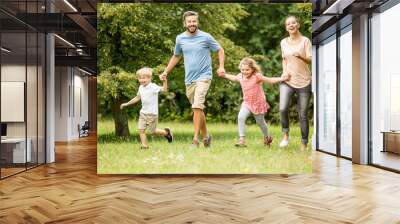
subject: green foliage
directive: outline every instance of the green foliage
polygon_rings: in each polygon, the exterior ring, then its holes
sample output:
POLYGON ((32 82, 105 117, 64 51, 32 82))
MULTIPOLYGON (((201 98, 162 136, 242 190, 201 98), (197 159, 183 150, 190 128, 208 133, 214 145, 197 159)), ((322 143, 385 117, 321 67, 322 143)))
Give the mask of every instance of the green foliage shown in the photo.
POLYGON ((299 4, 295 4, 290 7, 289 12, 291 15, 295 15, 300 21, 301 25, 300 31, 301 29, 302 34, 306 36, 311 39, 312 27, 312 4, 310 3, 297 3, 299 4))
POLYGON ((116 102, 122 99, 126 99, 131 98, 136 95, 138 89, 137 78, 135 74, 128 72, 117 66, 112 66, 106 70, 102 71, 98 77, 97 82, 98 91, 99 113, 103 114, 111 110, 110 106, 112 102, 116 102))
MULTIPOLYGON (((289 14, 297 15, 302 23, 302 33, 309 37, 311 26, 311 4, 206 4, 202 3, 180 4, 156 4, 152 3, 132 4, 110 4, 104 3, 98 5, 98 64, 100 72, 99 79, 99 113, 103 116, 108 116, 112 113, 108 102, 119 97, 123 100, 127 100, 136 95, 138 84, 133 74, 140 68, 146 66, 154 68, 153 82, 159 83, 157 75, 161 73, 167 64, 173 52, 176 36, 184 31, 182 20, 182 14, 188 10, 198 11, 199 15, 199 29, 209 33, 224 47, 226 57, 225 70, 233 74, 239 73, 238 63, 244 56, 253 56, 261 65, 265 76, 280 76, 281 66, 280 40, 287 35, 283 23, 285 17, 289 14), (111 75, 110 69, 118 67, 120 75, 111 75), (125 73, 132 74, 133 79, 121 79, 125 73)), ((240 86, 218 77, 214 76, 210 90, 207 97, 206 106, 207 119, 217 121, 235 121, 242 98, 240 86)), ((183 62, 180 62, 174 69, 168 77, 169 90, 167 94, 160 96, 160 120, 191 120, 191 109, 185 94, 183 62)), ((267 116, 271 122, 279 122, 278 104, 279 100, 278 85, 265 86, 266 98, 271 105, 271 109, 267 116)), ((130 117, 137 116, 139 106, 128 109, 130 117)), ((217 55, 212 54, 214 74, 218 64, 217 55)), ((297 120, 297 116, 292 117, 297 120)))
MULTIPOLYGON (((307 3, 299 4, 245 4, 245 10, 250 14, 240 21, 240 28, 236 30, 227 30, 226 35, 237 45, 244 47, 260 65, 265 76, 280 76, 282 71, 282 61, 280 45, 280 41, 288 35, 285 29, 284 22, 287 16, 294 15, 299 19, 301 24, 300 31, 306 37, 311 38, 311 22, 312 5, 307 3)), ((279 85, 265 85, 264 89, 266 94, 267 101, 269 102, 271 107, 266 117, 270 122, 277 123, 280 121, 279 112, 279 85)), ((289 115, 292 121, 298 121, 298 115, 295 107, 291 106, 289 115)), ((311 102, 309 106, 309 111, 313 111, 313 106, 311 102)), ((312 118, 312 113, 309 113, 310 118, 312 118)))

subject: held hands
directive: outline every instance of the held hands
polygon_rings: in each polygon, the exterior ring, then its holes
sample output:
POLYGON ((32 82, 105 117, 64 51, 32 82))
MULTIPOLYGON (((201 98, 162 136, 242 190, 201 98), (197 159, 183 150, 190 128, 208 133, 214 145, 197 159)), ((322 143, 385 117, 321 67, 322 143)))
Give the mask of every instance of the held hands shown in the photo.
POLYGON ((220 67, 217 69, 217 73, 219 77, 224 77, 225 75, 225 71, 224 67, 220 67))
POLYGON ((286 72, 281 75, 282 81, 286 81, 290 80, 290 74, 287 72, 286 72))
POLYGON ((312 63, 311 62, 311 56, 310 58, 304 57, 298 52, 293 52, 292 56, 297 58, 308 64, 312 63))
POLYGON ((167 73, 164 71, 160 76, 159 74, 159 79, 162 81, 166 81, 167 79, 167 73))
POLYGON ((300 57, 300 54, 297 52, 293 52, 293 56, 296 57, 300 57))
POLYGON ((300 53, 296 51, 291 51, 293 52, 286 52, 283 56, 284 59, 287 59, 289 57, 294 57, 301 58, 301 57, 300 53))

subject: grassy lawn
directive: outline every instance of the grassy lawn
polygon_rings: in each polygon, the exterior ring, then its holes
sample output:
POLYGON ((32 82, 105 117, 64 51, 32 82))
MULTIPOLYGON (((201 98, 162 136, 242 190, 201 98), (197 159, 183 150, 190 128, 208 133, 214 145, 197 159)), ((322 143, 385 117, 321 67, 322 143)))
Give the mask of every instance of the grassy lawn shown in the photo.
POLYGON ((247 125, 247 148, 237 148, 233 145, 237 139, 237 124, 213 123, 206 124, 213 138, 212 147, 207 149, 202 146, 196 149, 189 149, 193 133, 193 125, 189 123, 174 122, 168 123, 159 123, 158 128, 171 127, 174 134, 174 142, 168 143, 164 137, 148 137, 150 150, 141 150, 135 120, 129 120, 131 135, 129 139, 120 139, 113 134, 114 124, 112 120, 98 120, 97 171, 100 174, 173 174, 177 173, 192 174, 202 173, 207 174, 251 174, 278 173, 282 174, 303 173, 312 173, 311 151, 300 152, 300 131, 298 125, 292 125, 291 134, 291 140, 288 147, 282 150, 278 146, 281 136, 280 126, 269 126, 270 133, 274 138, 271 148, 266 148, 263 144, 261 130, 255 125, 247 125))

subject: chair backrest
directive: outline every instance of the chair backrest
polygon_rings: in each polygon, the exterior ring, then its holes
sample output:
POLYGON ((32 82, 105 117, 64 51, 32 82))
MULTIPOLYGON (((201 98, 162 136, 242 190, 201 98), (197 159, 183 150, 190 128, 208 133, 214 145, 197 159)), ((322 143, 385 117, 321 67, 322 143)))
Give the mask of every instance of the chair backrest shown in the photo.
POLYGON ((82 129, 89 129, 90 127, 90 125, 89 121, 85 121, 84 126, 83 124, 82 129))

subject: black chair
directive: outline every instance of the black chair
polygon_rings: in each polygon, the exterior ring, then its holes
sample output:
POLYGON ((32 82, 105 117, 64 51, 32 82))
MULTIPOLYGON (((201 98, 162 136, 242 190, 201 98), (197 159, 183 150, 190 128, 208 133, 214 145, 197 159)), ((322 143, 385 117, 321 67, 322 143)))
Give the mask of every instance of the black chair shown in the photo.
POLYGON ((83 137, 87 137, 89 134, 90 125, 89 121, 85 121, 85 122, 80 128, 80 125, 78 125, 79 137, 79 138, 83 137))

